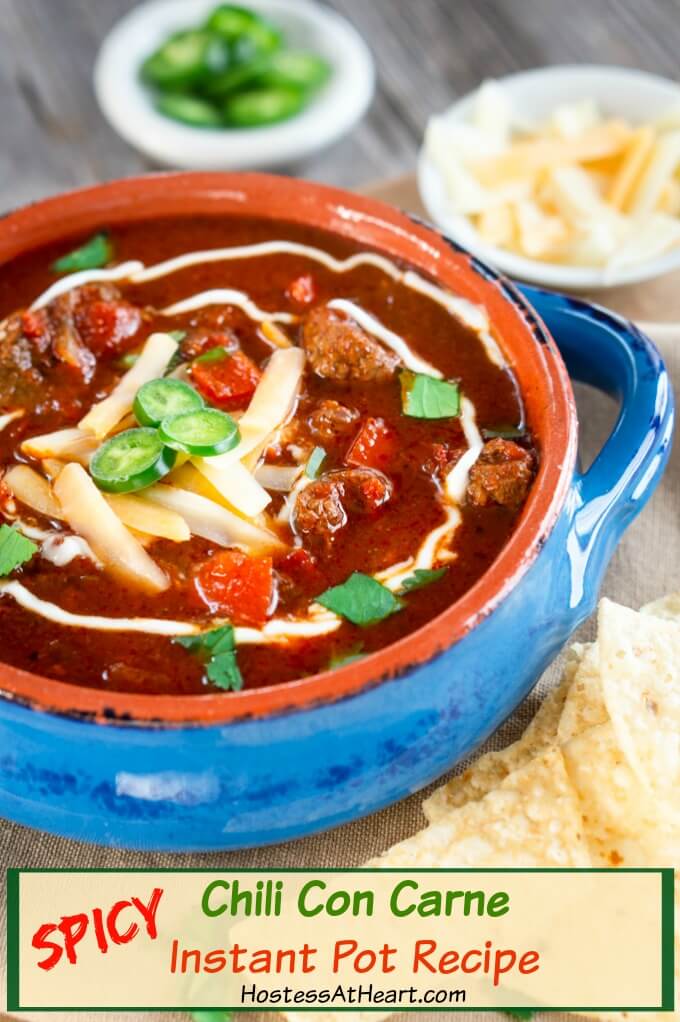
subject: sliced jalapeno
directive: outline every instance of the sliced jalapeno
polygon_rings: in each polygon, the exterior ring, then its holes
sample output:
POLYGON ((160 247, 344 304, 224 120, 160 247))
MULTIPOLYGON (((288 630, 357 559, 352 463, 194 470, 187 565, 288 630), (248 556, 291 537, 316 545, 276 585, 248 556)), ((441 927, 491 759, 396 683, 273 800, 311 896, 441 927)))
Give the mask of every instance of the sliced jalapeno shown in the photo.
POLYGON ((237 50, 235 55, 237 59, 246 59, 256 53, 269 53, 278 49, 282 42, 282 34, 275 26, 248 9, 235 5, 223 4, 214 9, 206 24, 207 29, 236 46, 237 50))
POLYGON ((143 62, 141 71, 142 77, 149 83, 161 89, 180 90, 194 85, 212 74, 219 73, 227 68, 230 58, 229 49, 224 42, 213 34, 203 30, 192 30, 175 34, 164 44, 143 62))
POLYGON ((166 447, 155 429, 140 428, 127 430, 113 437, 104 443, 95 454, 90 464, 90 473, 98 487, 106 492, 125 493, 140 490, 151 485, 167 474, 173 468, 177 456, 175 451, 166 447))
POLYGON ((212 128, 222 126, 222 118, 216 107, 208 101, 185 94, 175 93, 167 93, 157 98, 155 105, 159 112, 172 119, 195 127, 212 128))
POLYGON ((213 98, 222 98, 258 80, 259 76, 265 72, 269 65, 268 57, 259 57, 245 63, 235 63, 222 73, 213 76, 202 85, 202 91, 205 96, 213 98))
POLYGON ((235 447, 240 442, 240 434, 236 421, 230 416, 216 409, 207 409, 183 414, 165 419, 159 427, 159 435, 162 442, 176 450, 195 456, 210 457, 223 453, 235 447))
POLYGON ((223 115, 225 123, 234 127, 255 127, 268 125, 292 117, 304 107, 306 100, 304 92, 295 88, 279 86, 279 87, 253 89, 227 97, 223 107, 223 115))
POLYGON ((305 90, 312 91, 320 87, 328 79, 330 72, 330 67, 327 62, 313 53, 302 51, 281 51, 270 56, 266 67, 258 77, 258 85, 275 86, 289 86, 305 90))
POLYGON ((141 387, 134 400, 133 411, 138 422, 143 426, 156 427, 166 418, 192 411, 198 411, 204 407, 204 402, 199 393, 186 383, 180 380, 169 378, 151 380, 141 387))

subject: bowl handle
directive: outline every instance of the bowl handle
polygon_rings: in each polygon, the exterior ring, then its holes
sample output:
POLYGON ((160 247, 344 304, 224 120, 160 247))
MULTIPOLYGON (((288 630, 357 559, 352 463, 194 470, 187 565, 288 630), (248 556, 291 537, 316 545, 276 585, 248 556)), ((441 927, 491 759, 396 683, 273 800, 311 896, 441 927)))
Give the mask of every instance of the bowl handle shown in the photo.
POLYGON ((571 376, 617 398, 620 403, 619 415, 611 434, 588 470, 575 476, 572 500, 572 527, 568 541, 568 551, 572 566, 572 607, 581 603, 588 592, 596 589, 614 549, 625 530, 650 497, 662 473, 670 453, 674 418, 674 401, 667 370, 655 345, 630 322, 606 310, 577 299, 523 286, 522 290, 537 311, 548 323, 571 376))

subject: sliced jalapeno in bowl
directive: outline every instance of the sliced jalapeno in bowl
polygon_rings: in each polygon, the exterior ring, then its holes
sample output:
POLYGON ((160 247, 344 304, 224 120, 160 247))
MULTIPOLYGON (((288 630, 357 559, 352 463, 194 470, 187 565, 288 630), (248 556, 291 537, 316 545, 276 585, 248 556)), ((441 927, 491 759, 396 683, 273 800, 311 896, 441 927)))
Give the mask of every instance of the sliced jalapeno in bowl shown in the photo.
POLYGON ((219 110, 208 100, 181 93, 168 93, 157 98, 155 104, 158 111, 173 119, 195 127, 214 128, 222 126, 222 118, 219 110))
POLYGON ((97 486, 102 490, 115 493, 126 493, 140 490, 152 485, 172 470, 177 458, 176 451, 165 446, 157 430, 150 428, 139 428, 127 430, 109 439, 97 450, 90 464, 90 472, 97 486))
POLYGON ((236 127, 257 127, 269 125, 286 119, 299 112, 306 104, 305 94, 302 90, 286 86, 255 88, 235 94, 227 98, 223 106, 224 121, 229 125, 236 127))
POLYGON ((304 51, 281 51, 270 56, 257 79, 258 85, 275 86, 288 86, 305 90, 313 90, 319 88, 329 78, 330 68, 327 62, 315 54, 304 51))
POLYGON ((206 29, 212 32, 240 48, 240 59, 246 59, 256 53, 266 53, 273 52, 281 46, 283 40, 281 32, 273 25, 252 11, 237 5, 224 4, 215 8, 206 23, 206 29))
POLYGON ((173 35, 142 64, 141 73, 144 80, 155 87, 166 90, 170 89, 179 90, 191 87, 212 74, 220 73, 228 67, 230 55, 228 46, 212 33, 204 30, 190 30, 173 35))

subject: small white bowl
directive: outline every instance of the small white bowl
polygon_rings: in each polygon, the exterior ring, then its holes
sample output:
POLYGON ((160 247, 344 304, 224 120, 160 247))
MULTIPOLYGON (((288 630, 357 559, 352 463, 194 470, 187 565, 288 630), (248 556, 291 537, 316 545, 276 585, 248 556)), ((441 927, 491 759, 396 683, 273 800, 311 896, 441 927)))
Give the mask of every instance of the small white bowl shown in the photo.
MULTIPOLYGON (((594 99, 605 115, 624 117, 634 123, 652 119, 674 106, 680 107, 680 84, 646 72, 616 67, 589 65, 569 65, 542 68, 510 75, 499 80, 522 119, 528 123, 541 123, 558 104, 586 99, 594 99)), ((635 283, 653 278, 680 267, 680 249, 674 249, 652 260, 618 269, 571 266, 528 259, 484 242, 468 217, 449 211, 443 178, 422 147, 418 163, 418 186, 422 202, 433 222, 450 237, 500 270, 515 278, 564 290, 590 290, 635 283)), ((455 103, 446 113, 451 119, 468 120, 476 93, 470 93, 455 103)))
POLYGON ((331 64, 331 78, 305 110, 290 120, 268 127, 245 129, 198 129, 175 122, 156 112, 151 95, 138 76, 142 61, 174 32, 199 25, 216 6, 219 0, 153 0, 135 8, 115 25, 102 44, 94 70, 95 93, 103 113, 114 129, 130 144, 153 161, 167 167, 204 170, 256 169, 276 166, 308 156, 335 141, 349 131, 364 114, 374 93, 375 73, 371 52, 351 24, 332 10, 309 0, 247 0, 247 7, 272 20, 284 31, 288 47, 313 50, 331 64))

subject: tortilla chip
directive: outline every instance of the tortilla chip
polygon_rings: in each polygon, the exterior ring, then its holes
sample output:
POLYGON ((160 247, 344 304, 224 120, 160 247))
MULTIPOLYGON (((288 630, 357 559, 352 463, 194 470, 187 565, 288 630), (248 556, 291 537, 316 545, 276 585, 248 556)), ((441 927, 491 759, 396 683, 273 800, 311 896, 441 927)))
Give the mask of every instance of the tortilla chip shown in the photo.
POLYGON ((628 763, 655 803, 680 821, 680 624, 637 613, 604 599, 600 604, 599 628, 600 666, 604 699, 616 733, 617 741, 628 763))
POLYGON ((592 863, 582 831, 581 813, 576 795, 567 775, 562 754, 558 749, 549 749, 507 777, 500 786, 481 799, 452 810, 445 818, 397 845, 369 865, 384 867, 404 867, 523 866, 585 867, 592 863))
POLYGON ((562 744, 589 728, 605 723, 609 718, 602 694, 599 670, 599 649, 597 643, 585 645, 583 656, 575 671, 572 684, 567 694, 562 713, 557 728, 557 742, 562 744))
POLYGON ((461 774, 455 776, 435 791, 423 804, 423 811, 429 822, 438 822, 453 809, 472 801, 477 801, 499 785, 509 774, 525 765, 538 753, 550 745, 554 741, 563 706, 578 664, 583 647, 574 646, 569 652, 561 681, 547 696, 520 739, 504 749, 489 752, 473 763, 461 774))
POLYGON ((651 801, 649 794, 632 771, 618 745, 613 725, 609 722, 589 729, 566 743, 562 750, 568 775, 579 797, 583 818, 584 830, 594 865, 608 867, 674 866, 680 859, 680 827, 672 825, 651 801))

